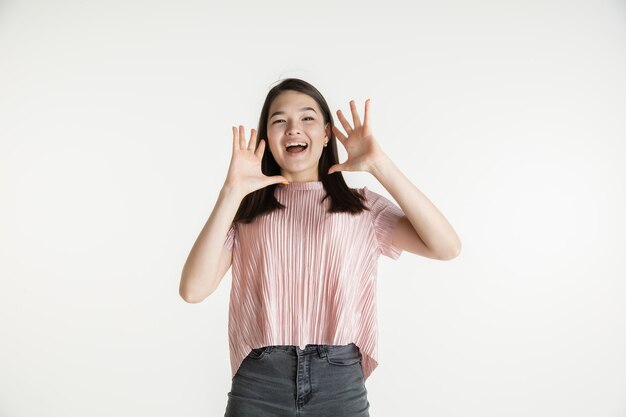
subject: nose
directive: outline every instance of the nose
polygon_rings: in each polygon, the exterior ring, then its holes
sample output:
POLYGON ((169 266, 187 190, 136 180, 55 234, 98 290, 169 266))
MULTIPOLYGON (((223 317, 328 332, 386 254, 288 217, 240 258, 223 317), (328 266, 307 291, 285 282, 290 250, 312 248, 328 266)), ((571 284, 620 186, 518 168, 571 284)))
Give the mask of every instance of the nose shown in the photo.
POLYGON ((292 125, 290 125, 287 131, 287 134, 289 135, 298 134, 299 136, 300 132, 300 129, 296 127, 293 123, 292 125))

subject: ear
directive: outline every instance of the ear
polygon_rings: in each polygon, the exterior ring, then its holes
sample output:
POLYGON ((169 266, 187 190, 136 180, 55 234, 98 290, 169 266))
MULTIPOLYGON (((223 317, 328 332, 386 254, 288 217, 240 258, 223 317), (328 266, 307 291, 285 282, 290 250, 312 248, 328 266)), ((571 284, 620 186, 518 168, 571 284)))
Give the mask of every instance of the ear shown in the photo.
POLYGON ((326 139, 330 140, 331 132, 330 123, 327 123, 325 127, 326 134, 325 139, 326 139))

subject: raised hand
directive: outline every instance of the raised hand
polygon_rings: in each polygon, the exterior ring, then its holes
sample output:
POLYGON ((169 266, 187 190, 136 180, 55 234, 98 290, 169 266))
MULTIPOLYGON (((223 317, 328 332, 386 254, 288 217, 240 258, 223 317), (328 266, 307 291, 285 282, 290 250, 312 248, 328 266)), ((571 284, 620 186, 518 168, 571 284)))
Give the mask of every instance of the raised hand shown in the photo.
POLYGON ((272 184, 289 181, 281 175, 273 176, 267 176, 262 172, 261 165, 263 155, 266 144, 266 140, 261 140, 255 152, 257 131, 251 128, 251 138, 246 145, 244 126, 240 125, 238 130, 233 125, 233 142, 232 155, 227 176, 223 186, 229 188, 241 193, 242 197, 252 192, 272 184))
POLYGON ((363 171, 370 172, 373 165, 377 162, 387 157, 375 139, 372 132, 370 124, 370 99, 367 99, 365 103, 364 123, 362 125, 359 117, 354 100, 350 100, 354 129, 349 123, 343 115, 341 110, 337 110, 338 118, 348 135, 347 137, 334 125, 333 130, 337 138, 343 145, 347 152, 347 160, 340 164, 335 164, 329 168, 328 174, 338 171, 363 171))

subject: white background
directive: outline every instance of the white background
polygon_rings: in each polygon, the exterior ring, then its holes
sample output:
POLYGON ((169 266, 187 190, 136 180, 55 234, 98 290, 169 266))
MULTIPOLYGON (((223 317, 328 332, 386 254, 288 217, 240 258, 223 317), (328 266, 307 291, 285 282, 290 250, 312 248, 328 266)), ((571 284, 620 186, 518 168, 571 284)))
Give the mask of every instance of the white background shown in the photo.
MULTIPOLYGON (((464 243, 460 257, 445 263, 404 252, 399 260, 379 258, 379 366, 367 381, 371 416, 488 417, 605 417, 626 415, 626 262, 624 252, 626 193, 626 5, 619 1, 468 1, 232 2, 227 6, 206 1, 3 1, 0 6, 0 415, 4 417, 223 416, 231 381, 227 333, 230 271, 216 292, 200 304, 187 304, 177 295, 182 266, 219 193, 230 162, 233 124, 256 128, 265 94, 280 79, 293 76, 308 80, 324 94, 335 116, 337 108, 348 114, 352 98, 362 113, 365 99, 371 98, 373 132, 386 153, 448 219, 464 243)), ((344 172, 348 184, 390 195, 370 174, 344 172)))

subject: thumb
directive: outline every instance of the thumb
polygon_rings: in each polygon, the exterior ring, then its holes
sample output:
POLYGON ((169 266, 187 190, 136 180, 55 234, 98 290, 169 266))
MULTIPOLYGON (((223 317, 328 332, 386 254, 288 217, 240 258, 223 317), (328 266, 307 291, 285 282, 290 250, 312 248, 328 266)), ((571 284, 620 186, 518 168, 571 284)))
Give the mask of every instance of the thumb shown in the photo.
POLYGON ((273 176, 269 178, 273 181, 272 184, 282 183, 285 182, 289 182, 285 177, 278 175, 280 176, 273 176))
POLYGON ((329 175, 337 171, 341 171, 343 167, 342 164, 335 164, 329 168, 328 173, 329 175))

